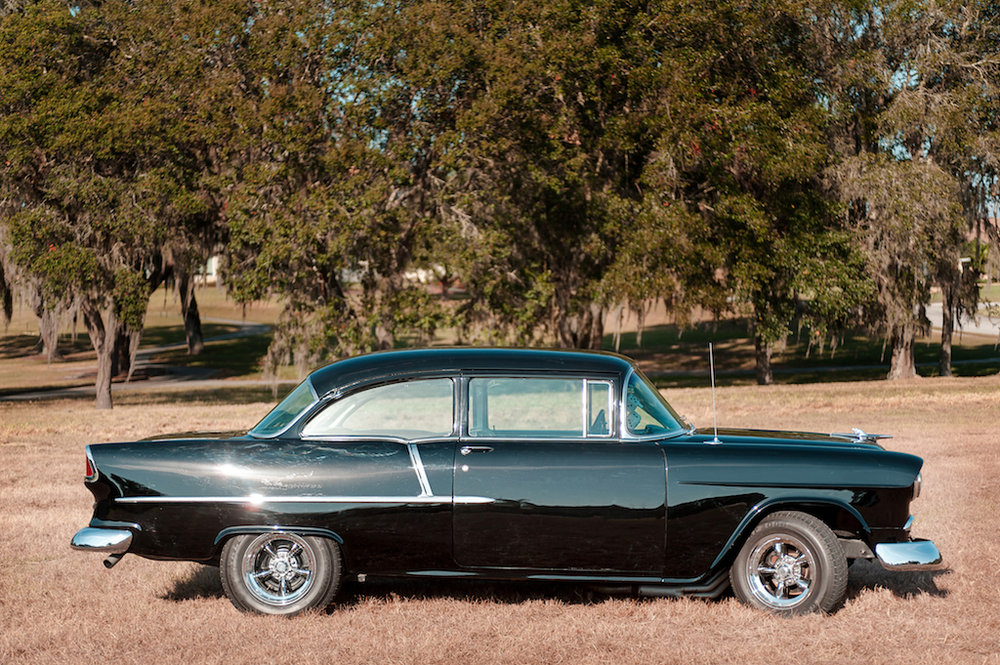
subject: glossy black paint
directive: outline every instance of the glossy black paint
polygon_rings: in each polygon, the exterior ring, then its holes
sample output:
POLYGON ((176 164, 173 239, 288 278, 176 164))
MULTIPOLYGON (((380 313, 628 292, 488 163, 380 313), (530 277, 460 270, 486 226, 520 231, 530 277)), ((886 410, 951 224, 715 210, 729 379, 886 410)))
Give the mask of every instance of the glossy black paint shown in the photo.
MULTIPOLYGON (((857 538, 870 545, 904 539, 913 483, 922 463, 919 458, 840 437, 798 432, 719 430, 719 445, 706 430, 639 439, 621 433, 616 413, 612 439, 499 439, 462 437, 467 428, 459 412, 455 435, 416 443, 389 439, 300 440, 298 434, 303 418, 279 438, 259 439, 244 435, 160 437, 147 441, 89 446, 99 476, 88 485, 97 500, 91 526, 116 526, 134 531, 130 553, 150 558, 213 561, 228 535, 280 527, 330 535, 342 544, 345 570, 352 573, 516 579, 560 579, 674 585, 685 592, 719 588, 719 579, 745 536, 769 511, 795 509, 818 515, 842 536, 857 538), (466 444, 489 448, 462 455, 466 444)), ((333 400, 361 386, 425 376, 454 376, 459 387, 468 376, 552 375, 612 379, 619 410, 624 383, 633 368, 629 360, 612 354, 503 349, 448 349, 381 353, 340 361, 310 375, 318 396, 333 400)))
MULTIPOLYGON (((602 570, 658 575, 663 569, 666 486, 665 462, 661 446, 585 440, 551 441, 489 440, 490 452, 467 454, 455 464, 455 495, 480 495, 495 498, 497 503, 454 506, 454 557, 460 567, 602 570)), ((469 442, 482 445, 481 438, 469 442)))

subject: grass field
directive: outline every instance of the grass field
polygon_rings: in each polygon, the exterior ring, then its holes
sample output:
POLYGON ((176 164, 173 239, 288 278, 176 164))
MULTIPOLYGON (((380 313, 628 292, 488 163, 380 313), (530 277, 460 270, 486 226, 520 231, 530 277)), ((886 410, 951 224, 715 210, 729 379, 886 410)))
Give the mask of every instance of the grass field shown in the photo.
MULTIPOLYGON (((924 495, 915 502, 916 534, 936 540, 950 568, 936 573, 889 573, 865 561, 852 566, 847 604, 834 615, 781 619, 742 607, 730 596, 719 601, 607 598, 576 587, 528 587, 431 583, 349 587, 330 610, 287 620, 239 614, 222 594, 214 569, 187 563, 156 562, 128 556, 111 572, 101 566, 102 555, 70 551, 68 541, 90 519, 92 497, 83 485, 83 444, 194 429, 232 429, 251 426, 268 408, 267 403, 227 404, 216 393, 123 394, 113 412, 95 412, 89 399, 0 404, 0 567, 0 663, 334 663, 425 664, 432 663, 741 663, 1000 663, 1000 376, 961 379, 722 388, 718 394, 720 424, 839 431, 852 426, 897 436, 887 446, 924 456, 924 495)), ((711 396, 704 388, 668 391, 670 402, 700 425, 711 424, 711 396)))

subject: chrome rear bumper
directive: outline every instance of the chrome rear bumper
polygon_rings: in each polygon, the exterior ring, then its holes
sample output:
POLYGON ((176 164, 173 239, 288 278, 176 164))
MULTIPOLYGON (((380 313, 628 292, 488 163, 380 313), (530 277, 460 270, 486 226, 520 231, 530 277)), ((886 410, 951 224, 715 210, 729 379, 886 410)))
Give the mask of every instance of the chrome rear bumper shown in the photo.
POLYGON ((943 559, 936 545, 930 540, 915 539, 906 542, 888 543, 880 543, 875 546, 875 554, 884 567, 890 570, 906 571, 939 569, 943 567, 943 559))
POLYGON ((132 541, 132 532, 127 530, 90 527, 86 527, 77 532, 71 540, 71 547, 78 550, 102 552, 114 554, 126 553, 132 541))

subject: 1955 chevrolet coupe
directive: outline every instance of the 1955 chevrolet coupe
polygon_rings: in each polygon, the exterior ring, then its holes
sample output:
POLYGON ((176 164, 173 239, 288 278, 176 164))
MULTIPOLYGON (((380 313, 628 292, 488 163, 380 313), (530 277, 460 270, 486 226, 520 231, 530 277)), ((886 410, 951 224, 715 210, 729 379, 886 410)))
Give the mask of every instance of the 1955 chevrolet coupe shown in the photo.
POLYGON ((175 436, 86 446, 86 483, 96 500, 93 520, 72 539, 74 549, 106 552, 109 569, 128 552, 151 559, 189 560, 218 565, 226 594, 239 610, 286 615, 329 605, 344 578, 401 577, 568 581, 630 590, 639 594, 717 596, 730 586, 741 602, 773 612, 833 611, 844 598, 850 559, 877 559, 888 569, 940 568, 942 558, 932 541, 911 539, 910 503, 920 492, 922 459, 883 449, 871 435, 696 429, 676 413, 630 360, 614 354, 541 350, 459 348, 384 352, 342 360, 314 372, 248 433, 175 436))

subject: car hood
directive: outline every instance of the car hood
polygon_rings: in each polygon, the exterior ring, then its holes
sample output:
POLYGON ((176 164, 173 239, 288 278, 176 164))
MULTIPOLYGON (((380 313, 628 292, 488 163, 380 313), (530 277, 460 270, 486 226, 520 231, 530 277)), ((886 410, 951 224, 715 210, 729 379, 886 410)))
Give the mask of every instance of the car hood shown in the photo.
MULTIPOLYGON (((877 435, 868 435, 862 432, 838 434, 829 434, 810 432, 728 428, 718 428, 718 439, 725 443, 784 443, 794 445, 810 444, 835 446, 839 447, 882 448, 877 442, 877 435)), ((696 429, 693 436, 695 440, 707 442, 714 440, 715 432, 714 428, 706 427, 696 429)))

